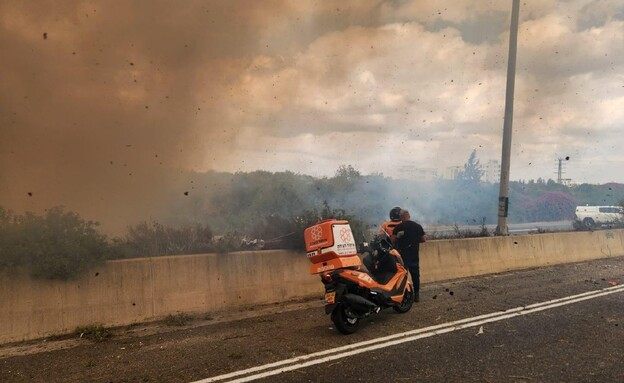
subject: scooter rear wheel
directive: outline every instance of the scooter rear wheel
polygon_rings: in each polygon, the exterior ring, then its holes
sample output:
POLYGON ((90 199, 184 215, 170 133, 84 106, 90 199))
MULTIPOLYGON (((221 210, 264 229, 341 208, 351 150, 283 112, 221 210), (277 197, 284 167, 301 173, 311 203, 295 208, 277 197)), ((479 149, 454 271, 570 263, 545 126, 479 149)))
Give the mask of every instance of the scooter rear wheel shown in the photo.
POLYGON ((401 313, 407 313, 411 308, 413 304, 414 300, 414 293, 412 290, 408 290, 406 289, 404 293, 403 299, 402 301, 399 305, 393 306, 393 308, 396 312, 401 313))
POLYGON ((352 334, 358 329, 360 321, 359 318, 355 318, 347 315, 346 311, 347 307, 340 303, 333 311, 331 315, 331 318, 337 329, 340 332, 347 335, 352 334))

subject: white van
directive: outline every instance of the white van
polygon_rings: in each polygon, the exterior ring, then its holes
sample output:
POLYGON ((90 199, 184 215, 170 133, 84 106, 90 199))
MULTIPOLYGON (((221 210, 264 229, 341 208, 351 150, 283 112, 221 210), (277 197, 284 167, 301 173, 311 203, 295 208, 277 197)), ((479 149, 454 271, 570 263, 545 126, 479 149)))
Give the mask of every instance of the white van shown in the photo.
POLYGON ((582 223, 585 227, 590 228, 607 224, 613 225, 616 224, 622 224, 624 221, 624 208, 617 206, 587 206, 577 206, 575 213, 575 220, 582 223))

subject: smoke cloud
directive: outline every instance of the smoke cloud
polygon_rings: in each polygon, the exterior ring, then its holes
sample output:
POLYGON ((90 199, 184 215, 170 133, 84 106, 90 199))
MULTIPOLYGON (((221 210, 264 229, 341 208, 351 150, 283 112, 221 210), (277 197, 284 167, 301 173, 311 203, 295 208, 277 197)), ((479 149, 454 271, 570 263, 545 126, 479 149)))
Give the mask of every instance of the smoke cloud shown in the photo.
MULTIPOLYGON (((338 4, 307 1, 239 1, 217 2, 189 1, 179 4, 168 1, 4 1, 0 3, 0 156, 0 205, 19 211, 39 211, 60 204, 117 232, 137 220, 161 218, 166 204, 194 192, 188 171, 290 170, 313 175, 331 175, 338 165, 349 163, 365 173, 380 172, 390 176, 402 176, 394 162, 426 168, 461 165, 475 147, 481 159, 498 158, 500 151, 506 63, 509 4, 468 0, 443 7, 432 1, 343 1, 338 4)), ((570 176, 583 180, 623 166, 621 127, 623 116, 624 7, 616 1, 577 0, 563 3, 551 1, 522 5, 512 178, 550 177, 556 156, 571 155, 570 176)))

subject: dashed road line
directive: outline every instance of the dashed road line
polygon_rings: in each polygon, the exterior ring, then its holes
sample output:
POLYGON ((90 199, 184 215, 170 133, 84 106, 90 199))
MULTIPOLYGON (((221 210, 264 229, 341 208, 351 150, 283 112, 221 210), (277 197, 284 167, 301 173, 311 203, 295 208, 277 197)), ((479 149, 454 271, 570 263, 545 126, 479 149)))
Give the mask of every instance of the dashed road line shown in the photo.
POLYGON ((275 375, 367 352, 400 344, 468 328, 530 314, 566 305, 580 302, 624 291, 624 286, 616 286, 598 290, 519 307, 437 325, 395 334, 309 354, 225 374, 196 381, 191 383, 206 383, 219 382, 242 383, 264 378, 275 375))

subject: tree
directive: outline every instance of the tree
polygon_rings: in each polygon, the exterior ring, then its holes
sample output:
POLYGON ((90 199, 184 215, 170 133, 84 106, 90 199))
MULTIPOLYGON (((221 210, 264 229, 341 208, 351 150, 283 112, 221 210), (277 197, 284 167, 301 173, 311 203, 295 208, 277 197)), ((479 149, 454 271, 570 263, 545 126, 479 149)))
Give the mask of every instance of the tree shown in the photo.
POLYGON ((214 250, 213 241, 213 234, 210 226, 199 223, 188 224, 177 227, 166 226, 155 221, 151 222, 142 222, 136 225, 128 227, 128 234, 123 238, 119 238, 115 239, 114 244, 115 245, 112 257, 117 258, 148 257, 152 256, 207 253, 214 250))
POLYGON ((57 279, 66 280, 76 278, 83 272, 94 266, 103 262, 110 250, 106 237, 96 231, 98 223, 83 220, 78 214, 64 211, 63 207, 56 207, 48 210, 44 216, 39 216, 32 213, 27 213, 23 215, 15 215, 8 211, 0 208, 0 270, 26 270, 32 277, 44 279, 57 279))
POLYGON ((336 171, 335 173, 335 177, 340 178, 344 178, 348 180, 353 180, 357 179, 361 177, 361 173, 351 165, 340 165, 336 171))
POLYGON ((468 183, 476 183, 480 182, 482 177, 484 173, 481 166, 476 154, 476 149, 474 149, 471 154, 468 160, 464 165, 464 170, 458 174, 458 179, 468 183))
POLYGON ((559 191, 549 191, 525 204, 529 221, 545 221, 568 220, 574 219, 575 209, 578 203, 577 199, 568 193, 559 191))

